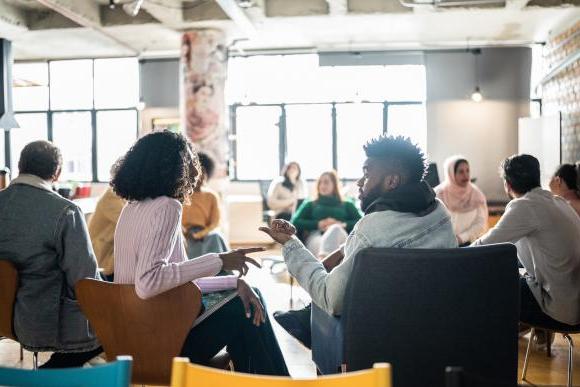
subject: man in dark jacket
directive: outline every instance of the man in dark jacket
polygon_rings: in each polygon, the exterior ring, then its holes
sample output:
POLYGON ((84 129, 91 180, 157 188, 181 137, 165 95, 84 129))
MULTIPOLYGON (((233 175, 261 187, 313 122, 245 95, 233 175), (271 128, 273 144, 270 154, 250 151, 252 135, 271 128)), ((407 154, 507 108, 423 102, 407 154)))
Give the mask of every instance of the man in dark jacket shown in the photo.
POLYGON ((14 311, 14 327, 16 336, 25 349, 32 351, 51 351, 56 353, 41 368, 60 368, 81 366, 102 351, 76 301, 74 286, 78 280, 86 277, 99 278, 96 261, 83 214, 75 204, 53 192, 51 185, 61 174, 62 157, 58 148, 45 140, 29 143, 23 150, 19 162, 19 175, 8 188, 0 192, 0 258, 12 262, 18 271, 19 281, 14 311))

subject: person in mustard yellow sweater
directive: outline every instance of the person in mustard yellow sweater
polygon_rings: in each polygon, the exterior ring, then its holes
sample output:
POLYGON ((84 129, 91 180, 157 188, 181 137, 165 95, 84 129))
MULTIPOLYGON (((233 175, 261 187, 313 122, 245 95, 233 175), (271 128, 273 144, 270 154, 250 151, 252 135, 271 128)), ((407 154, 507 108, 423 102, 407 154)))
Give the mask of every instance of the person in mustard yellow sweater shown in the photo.
POLYGON ((100 198, 94 212, 89 221, 88 228, 91 240, 99 267, 103 270, 100 275, 106 280, 113 281, 114 261, 114 239, 115 229, 122 210, 126 203, 126 201, 116 195, 110 186, 100 198))
POLYGON ((198 192, 194 192, 189 199, 189 203, 183 204, 182 224, 187 244, 186 249, 188 257, 192 259, 208 253, 218 253, 228 251, 229 247, 221 234, 217 229, 220 221, 220 213, 219 200, 217 194, 204 185, 212 177, 215 166, 213 160, 207 155, 200 152, 198 155, 203 175, 201 185, 198 192))

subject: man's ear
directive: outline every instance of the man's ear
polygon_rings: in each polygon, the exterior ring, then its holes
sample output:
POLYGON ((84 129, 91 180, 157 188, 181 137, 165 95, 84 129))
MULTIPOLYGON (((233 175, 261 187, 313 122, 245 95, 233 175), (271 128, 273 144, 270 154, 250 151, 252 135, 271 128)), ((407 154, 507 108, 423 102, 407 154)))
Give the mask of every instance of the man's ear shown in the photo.
POLYGON ((58 181, 58 180, 60 177, 62 170, 63 169, 59 166, 52 179, 54 183, 55 182, 58 181))
POLYGON ((396 174, 392 175, 386 175, 383 180, 383 189, 386 191, 390 191, 396 189, 401 183, 401 179, 400 175, 396 174))
POLYGON ((507 195, 511 198, 513 195, 513 190, 510 184, 507 180, 504 179, 504 189, 507 195))

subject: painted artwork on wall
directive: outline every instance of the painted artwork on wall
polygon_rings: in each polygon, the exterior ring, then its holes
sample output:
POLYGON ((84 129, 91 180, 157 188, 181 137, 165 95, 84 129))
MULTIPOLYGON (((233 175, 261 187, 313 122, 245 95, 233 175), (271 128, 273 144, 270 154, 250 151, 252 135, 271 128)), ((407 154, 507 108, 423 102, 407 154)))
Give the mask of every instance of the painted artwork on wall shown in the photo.
POLYGON ((181 93, 180 104, 183 133, 201 150, 211 155, 216 160, 216 177, 225 176, 227 155, 226 116, 224 97, 224 89, 227 70, 227 52, 224 35, 221 31, 213 30, 197 30, 184 33, 182 37, 181 56, 181 93))

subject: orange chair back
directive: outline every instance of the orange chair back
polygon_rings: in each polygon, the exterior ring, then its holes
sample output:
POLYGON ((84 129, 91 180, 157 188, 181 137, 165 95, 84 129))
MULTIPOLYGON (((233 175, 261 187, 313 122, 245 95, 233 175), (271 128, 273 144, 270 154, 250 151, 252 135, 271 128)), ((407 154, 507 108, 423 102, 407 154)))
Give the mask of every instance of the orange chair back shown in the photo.
POLYGON ((388 363, 375 363, 372 369, 341 374, 325 376, 313 379, 294 379, 287 377, 266 376, 246 374, 219 370, 195 364, 191 364, 187 358, 174 358, 173 363, 173 368, 171 382, 171 387, 220 387, 224 386, 231 387, 392 387, 391 368, 388 363))
POLYGON ((4 336, 16 340, 13 327, 13 320, 14 306, 18 285, 18 274, 16 269, 11 262, 4 260, 0 260, 0 336, 4 336))
POLYGON ((134 285, 122 285, 90 279, 83 279, 76 284, 76 294, 82 310, 87 317, 105 351, 108 361, 112 361, 121 355, 133 356, 132 383, 139 384, 169 385, 171 375, 172 359, 180 354, 184 341, 200 311, 201 305, 201 294, 198 287, 192 283, 188 283, 146 300, 140 299, 135 292, 134 285))

